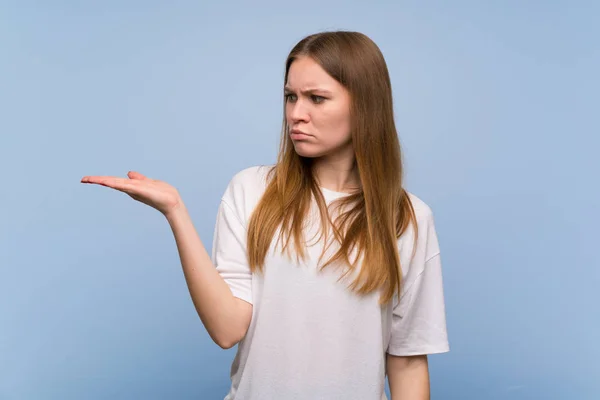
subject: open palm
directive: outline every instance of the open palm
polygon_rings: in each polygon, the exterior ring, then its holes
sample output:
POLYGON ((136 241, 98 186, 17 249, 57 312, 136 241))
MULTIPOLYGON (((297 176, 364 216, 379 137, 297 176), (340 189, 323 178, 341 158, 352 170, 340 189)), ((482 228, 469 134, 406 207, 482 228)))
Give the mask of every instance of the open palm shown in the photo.
POLYGON ((178 192, 174 187, 167 183, 159 180, 151 179, 137 172, 131 171, 127 173, 128 178, 124 178, 109 176, 86 176, 81 179, 81 183, 86 183, 102 185, 125 193, 134 199, 154 208, 166 215, 181 205, 181 199, 178 192))

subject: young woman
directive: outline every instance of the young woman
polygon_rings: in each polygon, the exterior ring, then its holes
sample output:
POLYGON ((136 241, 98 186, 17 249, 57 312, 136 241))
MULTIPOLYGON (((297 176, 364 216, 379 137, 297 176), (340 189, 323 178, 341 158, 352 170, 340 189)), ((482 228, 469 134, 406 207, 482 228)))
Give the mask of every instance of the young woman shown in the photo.
POLYGON ((448 351, 440 255, 432 212, 424 202, 403 188, 401 152, 393 115, 391 84, 384 58, 376 44, 362 33, 339 31, 310 35, 299 42, 290 53, 285 64, 284 93, 285 114, 279 155, 275 165, 253 166, 238 172, 230 181, 219 206, 211 256, 200 241, 179 192, 168 184, 130 171, 127 178, 87 176, 81 182, 103 185, 121 191, 163 213, 174 233, 187 285, 198 314, 212 339, 223 349, 238 345, 231 371, 232 386, 225 399, 338 399, 385 400, 384 386, 387 373, 392 399, 413 400, 429 399, 428 354, 448 351))

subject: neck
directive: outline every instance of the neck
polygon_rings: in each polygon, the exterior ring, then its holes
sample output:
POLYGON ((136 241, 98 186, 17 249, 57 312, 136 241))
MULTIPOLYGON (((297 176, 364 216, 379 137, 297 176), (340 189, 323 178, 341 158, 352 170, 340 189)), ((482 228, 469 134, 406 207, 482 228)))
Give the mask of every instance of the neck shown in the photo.
POLYGON ((313 173, 317 182, 320 186, 333 191, 340 192, 350 192, 360 187, 360 181, 354 157, 334 160, 336 159, 322 157, 313 161, 313 173))

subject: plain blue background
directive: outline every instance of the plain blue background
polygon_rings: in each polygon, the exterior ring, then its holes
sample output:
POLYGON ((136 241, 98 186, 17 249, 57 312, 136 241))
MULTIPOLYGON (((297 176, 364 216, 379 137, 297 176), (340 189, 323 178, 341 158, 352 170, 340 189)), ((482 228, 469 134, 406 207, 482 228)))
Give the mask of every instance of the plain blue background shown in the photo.
POLYGON ((431 357, 432 399, 600 399, 600 341, 598 223, 600 50, 599 3, 591 1, 532 1, 266 2, 114 1, 96 2, 1 1, 0 5, 0 399, 222 399, 229 386, 229 367, 234 354, 213 344, 199 321, 188 294, 171 231, 160 213, 109 188, 79 184, 82 175, 124 175, 131 169, 169 182, 181 191, 205 246, 210 247, 219 199, 232 175, 247 166, 275 162, 281 124, 284 59, 292 46, 305 35, 322 30, 343 29, 363 31, 379 45, 386 58, 392 79, 398 128, 405 152, 408 188, 433 207, 442 247, 451 353, 431 357))

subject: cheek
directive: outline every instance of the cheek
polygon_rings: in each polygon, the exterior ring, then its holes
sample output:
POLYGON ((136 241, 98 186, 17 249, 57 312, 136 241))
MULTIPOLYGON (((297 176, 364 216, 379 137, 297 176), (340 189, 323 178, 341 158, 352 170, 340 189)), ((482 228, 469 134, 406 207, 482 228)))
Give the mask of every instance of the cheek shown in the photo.
POLYGON ((350 120, 349 113, 345 110, 336 110, 338 109, 325 113, 323 116, 323 131, 332 139, 330 140, 337 143, 341 141, 347 141, 350 137, 350 120))

